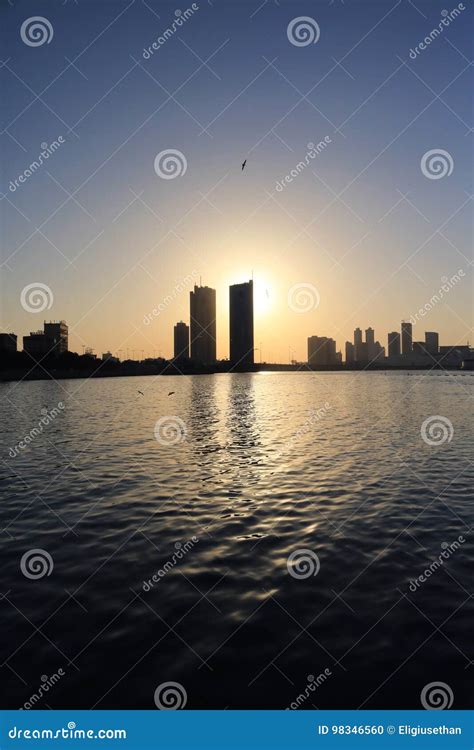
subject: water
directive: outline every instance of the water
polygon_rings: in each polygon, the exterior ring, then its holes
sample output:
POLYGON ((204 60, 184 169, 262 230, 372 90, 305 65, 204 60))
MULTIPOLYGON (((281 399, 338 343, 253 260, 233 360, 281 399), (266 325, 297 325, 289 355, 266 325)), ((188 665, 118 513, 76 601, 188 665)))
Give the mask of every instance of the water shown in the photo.
POLYGON ((22 707, 54 675, 54 685, 33 701, 35 708, 155 708, 154 692, 161 683, 178 682, 187 693, 187 708, 284 708, 292 704, 307 708, 420 708, 420 692, 428 682, 443 681, 454 694, 453 708, 471 707, 473 602, 467 561, 472 559, 472 449, 470 445, 472 373, 281 373, 0 383, 2 442, 0 545, 2 638, 0 646, 4 708, 22 707), (435 414, 450 419, 454 432, 451 440, 428 446, 420 436, 422 422, 435 414), (37 547, 50 554, 54 568, 41 578, 28 578, 21 570, 22 557, 37 547), (313 575, 303 578, 288 574, 287 556, 300 549, 310 551, 313 575), (60 402, 64 404, 31 443, 11 457, 11 449, 60 402), (458 538, 457 545, 423 583, 410 585, 458 538), (176 418, 174 432, 166 426, 155 439, 155 422, 166 415, 176 418), (185 431, 185 440, 169 445, 179 430, 185 431))

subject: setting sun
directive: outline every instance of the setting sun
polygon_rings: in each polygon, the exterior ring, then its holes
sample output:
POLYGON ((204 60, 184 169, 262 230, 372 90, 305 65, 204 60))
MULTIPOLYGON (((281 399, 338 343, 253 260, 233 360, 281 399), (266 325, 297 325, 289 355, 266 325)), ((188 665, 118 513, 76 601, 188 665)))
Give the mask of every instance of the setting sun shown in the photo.
POLYGON ((259 277, 261 278, 254 278, 254 312, 256 317, 260 317, 268 314, 272 309, 274 305, 274 294, 271 286, 266 279, 259 277))

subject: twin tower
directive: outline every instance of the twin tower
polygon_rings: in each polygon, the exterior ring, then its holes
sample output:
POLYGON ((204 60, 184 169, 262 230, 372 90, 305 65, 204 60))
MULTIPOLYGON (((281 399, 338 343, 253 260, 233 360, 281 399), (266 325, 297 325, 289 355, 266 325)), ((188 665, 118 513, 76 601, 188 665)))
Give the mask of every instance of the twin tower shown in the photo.
MULTIPOLYGON (((190 292, 190 328, 183 322, 178 322, 174 328, 174 359, 178 361, 190 358, 195 363, 207 366, 216 363, 216 289, 195 285, 194 290, 190 292)), ((235 369, 245 369, 254 364, 254 343, 253 280, 243 283, 229 286, 229 321, 230 343, 230 362, 235 369)))

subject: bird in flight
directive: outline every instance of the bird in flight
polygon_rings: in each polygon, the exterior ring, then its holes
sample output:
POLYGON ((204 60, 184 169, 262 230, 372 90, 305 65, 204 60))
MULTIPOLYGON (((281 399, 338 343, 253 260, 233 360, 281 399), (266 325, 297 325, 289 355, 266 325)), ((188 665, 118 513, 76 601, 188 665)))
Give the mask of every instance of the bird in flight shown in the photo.
POLYGON ((141 390, 137 390, 139 391, 137 392, 143 396, 144 394, 141 390))
POLYGON ((170 391, 168 394, 168 396, 170 396, 174 394, 175 393, 174 391, 170 391))
POLYGON ((247 161, 247 159, 245 159, 241 166, 242 171, 243 171, 246 165, 247 161))

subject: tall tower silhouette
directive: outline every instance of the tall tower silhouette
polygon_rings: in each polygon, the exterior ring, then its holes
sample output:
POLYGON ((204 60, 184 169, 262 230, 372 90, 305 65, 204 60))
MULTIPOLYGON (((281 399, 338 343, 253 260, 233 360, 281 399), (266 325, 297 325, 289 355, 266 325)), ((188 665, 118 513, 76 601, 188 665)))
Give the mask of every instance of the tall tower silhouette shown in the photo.
POLYGON ((254 328, 253 299, 253 280, 243 283, 229 286, 229 309, 230 331, 230 361, 235 368, 244 367, 254 364, 254 328))
POLYGON ((216 291, 208 287, 194 285, 194 291, 190 291, 190 320, 191 342, 191 359, 202 364, 213 364, 216 360, 216 291))

